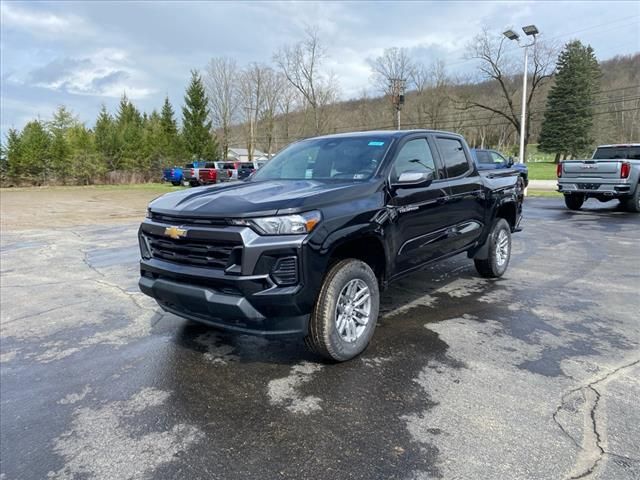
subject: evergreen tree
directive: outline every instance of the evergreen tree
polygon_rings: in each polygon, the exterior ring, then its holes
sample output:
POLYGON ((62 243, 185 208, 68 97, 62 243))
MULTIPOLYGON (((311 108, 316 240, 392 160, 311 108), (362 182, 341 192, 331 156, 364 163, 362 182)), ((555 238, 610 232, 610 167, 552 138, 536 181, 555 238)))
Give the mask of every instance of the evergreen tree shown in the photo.
POLYGON ((71 152, 70 161, 73 177, 80 183, 85 185, 92 184, 101 179, 102 175, 106 172, 106 167, 101 155, 96 152, 94 138, 94 134, 83 125, 79 123, 69 129, 67 136, 71 152))
POLYGON ((129 171, 136 170, 139 162, 143 161, 143 118, 135 106, 130 102, 125 94, 122 95, 116 116, 116 120, 118 144, 118 152, 116 169, 129 170, 129 171))
POLYGON ((67 137, 67 133, 70 128, 78 122, 74 115, 61 104, 55 112, 52 120, 46 124, 51 137, 51 147, 50 155, 53 169, 58 180, 66 184, 69 180, 69 176, 71 172, 71 151, 67 137))
POLYGON ((600 69, 592 48, 576 40, 567 44, 558 59, 555 83, 549 93, 540 135, 539 150, 549 153, 556 153, 556 163, 562 155, 575 157, 588 151, 594 142, 591 136, 593 121, 595 95, 599 87, 600 69))
POLYGON ((174 117, 174 111, 170 102, 168 96, 166 96, 164 102, 161 112, 161 124, 163 132, 167 137, 172 137, 177 135, 177 125, 176 121, 174 117))
POLYGON ((16 129, 12 128, 8 132, 4 152, 7 176, 14 180, 18 180, 22 168, 21 153, 20 134, 16 129))
POLYGON ((119 152, 120 151, 116 126, 114 120, 108 112, 105 105, 103 104, 97 119, 94 131, 95 143, 96 150, 102 161, 109 170, 113 171, 118 168, 119 152))
POLYGON ((212 127, 212 123, 209 117, 208 100, 202 80, 197 71, 192 71, 190 83, 186 91, 185 100, 185 105, 182 110, 183 112, 183 139, 185 143, 185 148, 189 155, 196 160, 205 159, 215 159, 215 153, 217 149, 211 133, 212 127))
POLYGON ((178 163, 184 158, 182 139, 179 134, 174 111, 168 97, 166 97, 160 115, 160 123, 162 131, 162 136, 161 141, 162 149, 163 163, 168 166, 178 163))
POLYGON ((50 154, 50 137, 41 121, 34 120, 26 124, 20 136, 20 172, 21 180, 30 180, 38 184, 47 183, 51 175, 52 168, 50 154))

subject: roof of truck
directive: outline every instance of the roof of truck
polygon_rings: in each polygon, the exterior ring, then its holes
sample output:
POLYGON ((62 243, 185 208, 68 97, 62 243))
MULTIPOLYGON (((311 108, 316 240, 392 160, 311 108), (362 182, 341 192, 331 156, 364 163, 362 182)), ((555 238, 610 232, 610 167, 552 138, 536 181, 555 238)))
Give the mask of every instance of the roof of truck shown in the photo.
POLYGON ((420 129, 414 129, 410 130, 382 130, 358 131, 339 133, 319 136, 314 138, 330 138, 353 137, 364 136, 368 137, 373 136, 387 138, 400 138, 410 134, 419 133, 430 133, 452 135, 459 137, 462 135, 456 133, 438 130, 420 129))
POLYGON ((600 145, 596 148, 610 148, 629 147, 639 147, 640 143, 628 143, 624 144, 614 144, 600 145))

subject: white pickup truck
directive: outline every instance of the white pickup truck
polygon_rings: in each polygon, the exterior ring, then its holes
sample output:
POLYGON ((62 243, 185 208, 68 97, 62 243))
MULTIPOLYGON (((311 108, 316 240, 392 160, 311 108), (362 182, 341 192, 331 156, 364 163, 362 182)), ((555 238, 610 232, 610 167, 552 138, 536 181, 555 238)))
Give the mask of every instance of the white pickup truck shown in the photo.
POLYGON ((602 202, 617 199, 628 212, 640 212, 640 142, 631 144, 603 145, 596 148, 591 160, 570 160, 559 163, 557 167, 558 191, 564 194, 566 206, 572 210, 579 210, 588 198, 594 198, 602 202))

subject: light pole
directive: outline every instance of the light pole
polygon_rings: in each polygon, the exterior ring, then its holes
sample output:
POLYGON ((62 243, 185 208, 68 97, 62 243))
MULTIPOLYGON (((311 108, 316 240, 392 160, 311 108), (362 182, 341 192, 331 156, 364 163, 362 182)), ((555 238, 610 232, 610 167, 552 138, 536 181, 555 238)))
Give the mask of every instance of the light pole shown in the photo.
POLYGON ((540 33, 535 25, 529 25, 522 28, 523 32, 528 36, 534 37, 531 43, 524 45, 520 45, 520 38, 518 34, 512 30, 506 30, 503 34, 507 39, 517 41, 519 46, 524 49, 524 68, 522 94, 521 116, 520 133, 520 140, 518 162, 520 163, 524 163, 524 151, 525 147, 524 143, 525 139, 526 124, 526 109, 527 87, 528 54, 528 47, 535 45, 536 41, 536 36, 540 33))

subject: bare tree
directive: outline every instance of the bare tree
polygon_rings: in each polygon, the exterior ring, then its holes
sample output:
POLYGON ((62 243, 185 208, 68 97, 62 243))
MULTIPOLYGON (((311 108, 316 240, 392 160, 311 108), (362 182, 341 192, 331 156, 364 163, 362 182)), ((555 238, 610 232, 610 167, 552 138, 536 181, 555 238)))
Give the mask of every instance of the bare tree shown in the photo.
POLYGON ((392 94, 392 84, 395 79, 407 81, 413 76, 415 67, 409 56, 408 49, 393 47, 384 50, 382 55, 373 60, 369 60, 369 64, 372 72, 372 80, 375 87, 383 93, 388 94, 392 94))
POLYGON ((259 117, 262 113, 264 102, 264 85, 268 67, 252 63, 241 72, 239 79, 239 101, 241 105, 244 116, 244 129, 249 161, 253 161, 253 153, 255 145, 255 131, 259 117))
POLYGON ((284 88, 287 83, 286 78, 280 73, 275 71, 268 66, 263 73, 263 107, 260 113, 260 120, 264 126, 266 150, 269 158, 273 152, 273 148, 275 137, 275 122, 280 102, 283 96, 284 88))
POLYGON ((305 33, 305 39, 294 44, 282 47, 274 56, 274 60, 292 86, 300 93, 308 107, 312 109, 315 133, 321 133, 325 123, 324 115, 327 104, 337 96, 337 87, 334 81, 321 73, 320 67, 325 54, 318 37, 317 28, 308 28, 305 33))
POLYGON ((415 88, 417 100, 416 105, 418 125, 433 128, 443 128, 443 124, 450 100, 449 89, 451 81, 446 73, 444 61, 438 60, 427 67, 424 65, 416 65, 412 70, 410 78, 412 86, 415 88))
MULTIPOLYGON (((491 81, 498 85, 500 99, 492 103, 484 103, 472 98, 465 99, 462 109, 478 108, 494 113, 510 122, 517 133, 520 129, 520 114, 519 109, 514 100, 518 98, 518 91, 521 85, 521 80, 517 75, 520 63, 514 57, 508 47, 512 44, 504 37, 495 36, 486 29, 476 37, 468 47, 468 58, 479 60, 480 79, 484 81, 491 81)), ((558 50, 556 46, 539 41, 532 47, 533 53, 530 57, 533 65, 529 67, 530 74, 527 101, 527 114, 524 143, 526 148, 530 134, 532 110, 531 106, 540 88, 553 74, 555 70, 555 62, 558 50)))
POLYGON ((290 113, 294 111, 299 101, 300 93, 286 78, 283 73, 282 75, 284 81, 281 86, 281 90, 280 97, 278 101, 278 111, 282 117, 282 123, 283 135, 282 139, 285 143, 289 143, 290 133, 290 113))
POLYGON ((236 118, 238 103, 238 88, 237 84, 239 75, 239 70, 235 61, 231 59, 223 57, 217 57, 211 59, 207 66, 204 78, 208 96, 210 101, 212 118, 214 126, 222 131, 222 141, 223 159, 227 158, 230 145, 231 126, 236 118))

